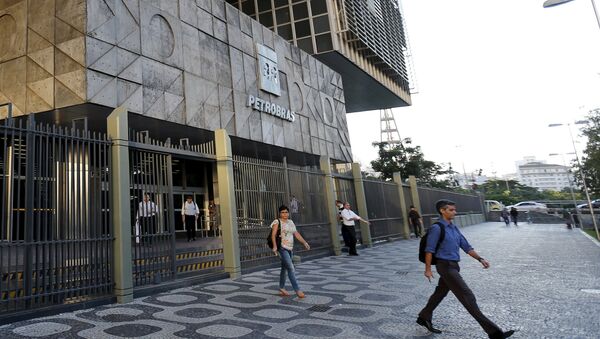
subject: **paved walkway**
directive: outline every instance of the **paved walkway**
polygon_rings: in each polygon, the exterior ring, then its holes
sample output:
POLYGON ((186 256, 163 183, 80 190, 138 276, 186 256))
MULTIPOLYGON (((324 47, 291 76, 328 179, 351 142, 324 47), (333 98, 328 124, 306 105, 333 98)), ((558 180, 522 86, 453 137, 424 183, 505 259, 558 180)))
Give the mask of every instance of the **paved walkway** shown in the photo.
MULTIPOLYGON (((276 297, 278 269, 271 269, 246 275, 237 281, 223 280, 138 299, 127 305, 112 305, 7 325, 0 328, 0 338, 44 337, 49 338, 111 338, 134 337, 161 338, 355 338, 406 338, 431 336, 428 332, 415 324, 416 315, 434 288, 423 276, 423 265, 416 260, 418 240, 391 243, 360 251, 360 257, 331 257, 303 263, 298 268, 299 281, 307 296, 301 300, 294 297, 276 297)), ((480 308, 503 329, 518 329, 513 338, 597 338, 600 331, 600 294, 594 292, 600 291, 600 247, 577 230, 567 230, 561 225, 528 225, 506 227, 500 223, 488 223, 464 228, 463 232, 480 254, 489 260, 493 266, 486 271, 472 259, 464 258, 462 266, 463 276, 477 296, 480 308)), ((485 338, 484 333, 453 296, 448 296, 434 314, 434 323, 445 332, 431 338, 485 338)))

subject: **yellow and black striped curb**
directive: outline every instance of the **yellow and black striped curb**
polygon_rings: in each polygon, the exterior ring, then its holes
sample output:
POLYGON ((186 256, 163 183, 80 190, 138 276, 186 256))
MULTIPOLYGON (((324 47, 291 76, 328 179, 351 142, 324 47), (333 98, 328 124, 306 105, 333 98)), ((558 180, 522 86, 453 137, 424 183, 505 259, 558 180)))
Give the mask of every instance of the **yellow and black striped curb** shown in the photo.
POLYGON ((211 268, 215 267, 219 267, 223 265, 223 260, 216 260, 214 261, 210 261, 199 263, 185 265, 179 266, 177 267, 177 271, 178 273, 185 272, 194 271, 211 268))

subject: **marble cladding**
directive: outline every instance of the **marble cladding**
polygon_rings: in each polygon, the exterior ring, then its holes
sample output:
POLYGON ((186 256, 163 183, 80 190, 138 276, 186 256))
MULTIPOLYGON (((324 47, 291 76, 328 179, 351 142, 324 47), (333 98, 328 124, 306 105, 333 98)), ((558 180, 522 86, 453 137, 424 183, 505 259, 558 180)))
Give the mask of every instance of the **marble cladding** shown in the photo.
POLYGON ((337 160, 352 161, 346 120, 342 82, 340 75, 228 4, 218 0, 0 0, 0 103, 13 102, 13 115, 22 115, 85 103, 93 103, 111 107, 126 106, 130 111, 152 117, 210 130, 225 128, 231 135, 318 155, 328 155, 337 160), (264 44, 277 52, 282 94, 278 97, 258 89, 255 43, 264 44), (246 107, 247 95, 253 95, 296 111, 297 119, 292 123, 246 107))

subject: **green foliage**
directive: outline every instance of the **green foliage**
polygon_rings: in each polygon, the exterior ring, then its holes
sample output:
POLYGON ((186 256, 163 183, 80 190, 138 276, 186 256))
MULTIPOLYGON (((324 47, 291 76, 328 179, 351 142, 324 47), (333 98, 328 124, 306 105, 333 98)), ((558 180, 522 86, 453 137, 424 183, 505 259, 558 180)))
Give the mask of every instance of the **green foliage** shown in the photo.
MULTIPOLYGON (((587 118, 588 122, 581 130, 582 134, 587 137, 587 143, 581 162, 581 169, 584 174, 590 194, 595 197, 600 196, 600 109, 595 109, 590 112, 587 118)), ((582 182, 582 179, 578 171, 576 171, 576 180, 581 186, 582 182)))
POLYGON ((410 175, 415 176, 418 183, 432 187, 448 189, 453 187, 450 177, 453 172, 450 166, 446 171, 439 165, 432 161, 426 160, 421 150, 420 146, 413 146, 411 138, 404 138, 398 146, 391 147, 386 143, 374 143, 374 147, 378 147, 378 158, 371 162, 371 166, 374 171, 381 173, 381 179, 390 180, 393 178, 393 173, 398 172, 406 179, 410 175))
MULTIPOLYGON (((538 191, 536 188, 524 185, 514 180, 490 180, 481 186, 485 199, 490 200, 496 200, 501 202, 506 205, 511 205, 523 201, 534 200, 532 201, 555 200, 571 200, 572 196, 569 189, 567 188, 559 192, 555 191, 538 191)), ((578 200, 582 199, 581 193, 576 193, 575 198, 578 200)))

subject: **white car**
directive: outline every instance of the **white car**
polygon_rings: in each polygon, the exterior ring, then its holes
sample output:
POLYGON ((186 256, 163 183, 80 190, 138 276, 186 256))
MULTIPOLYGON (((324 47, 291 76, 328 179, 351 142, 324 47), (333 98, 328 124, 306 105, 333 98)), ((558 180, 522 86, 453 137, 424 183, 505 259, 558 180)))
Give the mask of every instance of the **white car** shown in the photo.
POLYGON ((524 211, 522 212, 529 211, 534 211, 538 212, 547 213, 548 209, 546 205, 544 204, 533 201, 523 201, 525 202, 520 202, 514 205, 507 206, 507 209, 510 211, 512 207, 515 207, 519 212, 524 211))

